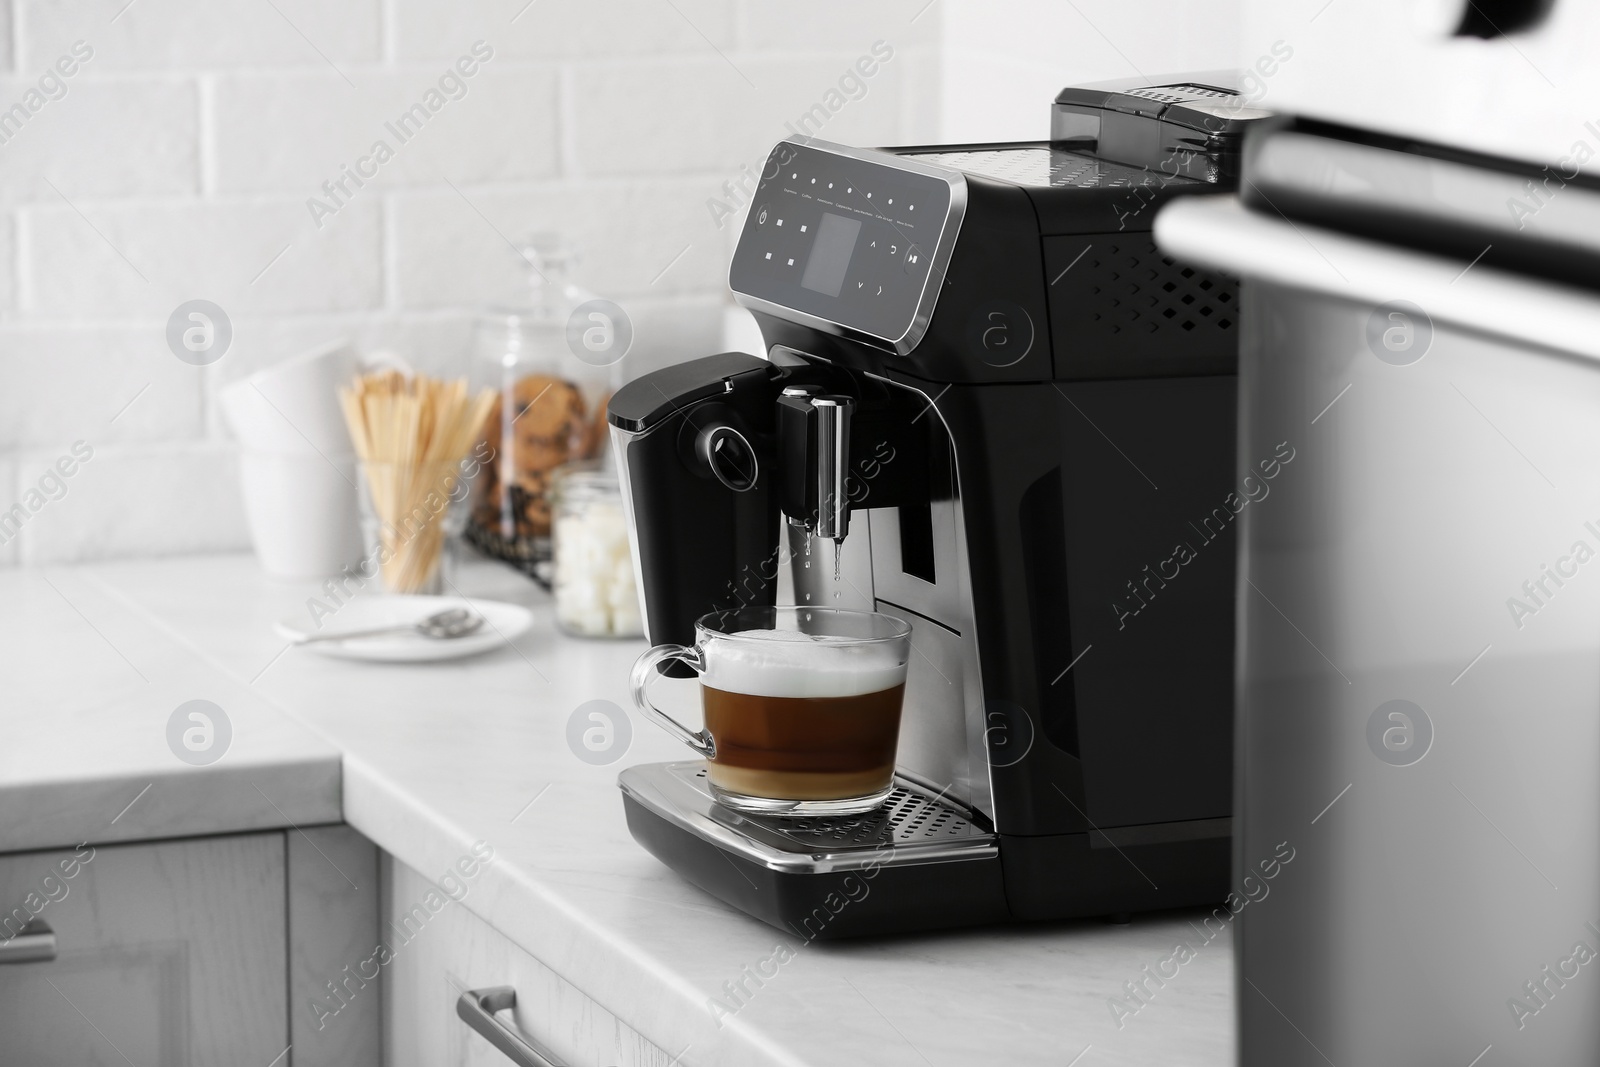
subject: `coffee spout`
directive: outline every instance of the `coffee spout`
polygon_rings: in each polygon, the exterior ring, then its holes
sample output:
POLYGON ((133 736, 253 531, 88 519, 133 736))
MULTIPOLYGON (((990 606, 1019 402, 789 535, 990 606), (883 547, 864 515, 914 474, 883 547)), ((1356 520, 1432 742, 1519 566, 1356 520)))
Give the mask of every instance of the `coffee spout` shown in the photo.
POLYGON ((816 447, 817 495, 819 503, 815 535, 840 542, 847 536, 850 516, 847 481, 849 473, 849 424, 854 401, 847 397, 827 395, 810 398, 817 420, 816 447))
POLYGON ((779 401, 780 461, 782 465, 780 507, 792 525, 802 526, 813 536, 842 542, 849 529, 850 420, 855 401, 847 396, 821 393, 811 387, 787 387, 779 401))

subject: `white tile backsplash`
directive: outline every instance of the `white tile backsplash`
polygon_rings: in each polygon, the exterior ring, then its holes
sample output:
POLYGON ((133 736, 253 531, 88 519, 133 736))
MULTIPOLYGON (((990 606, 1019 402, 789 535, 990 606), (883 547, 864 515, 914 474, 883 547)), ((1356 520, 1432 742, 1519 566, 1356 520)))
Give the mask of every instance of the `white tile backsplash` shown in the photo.
POLYGON ((12 522, 6 521, 6 515, 19 501, 16 458, 0 455, 0 566, 11 566, 17 564, 20 537, 12 522))
POLYGON ((505 236, 553 226, 568 232, 584 252, 580 272, 586 285, 626 304, 626 297, 714 291, 725 284, 726 259, 703 201, 716 190, 711 176, 522 191, 468 190, 396 195, 394 201, 399 300, 407 309, 470 305, 510 289, 526 274, 526 267, 505 236))
POLYGON ((852 144, 899 144, 997 136, 1042 126, 1055 87, 1088 77, 1231 64, 1232 0, 1199 0, 1175 14, 1164 0, 1084 0, 1064 8, 1041 0, 824 0, 801 6, 753 0, 223 0, 0 0, 0 115, 22 102, 28 118, 0 147, 0 513, 14 505, 72 440, 92 442, 96 456, 0 552, 0 564, 236 548, 248 544, 230 442, 214 401, 218 386, 338 337, 364 351, 391 350, 430 374, 464 375, 476 309, 515 290, 525 270, 509 245, 535 228, 560 228, 580 246, 578 281, 627 308, 636 334, 623 376, 720 350, 727 263, 746 205, 723 190, 809 114, 808 132, 852 144), (228 354, 203 370, 182 363, 166 349, 165 324, 178 304, 198 297, 221 305, 235 330, 228 354), (478 43, 490 50, 457 99, 438 80, 478 43), (429 109, 427 123, 403 144, 386 126, 415 103, 429 109), (360 165, 369 171, 332 198, 321 187, 360 165), (371 175, 376 140, 395 151, 371 175))
POLYGON ((286 197, 247 202, 183 201, 41 204, 23 210, 33 302, 25 310, 47 316, 142 317, 164 323, 173 309, 189 299, 208 299, 230 313, 309 313, 376 308, 382 302, 380 196, 372 190, 349 201, 318 230, 304 202, 286 197))
MULTIPOLYGON (((0 201, 33 201, 63 206, 63 194, 74 202, 104 198, 195 194, 198 190, 197 87, 191 82, 121 78, 90 82, 82 72, 59 82, 63 96, 43 103, 0 147, 6 179, 0 183, 0 201)), ((0 78, 0 110, 38 89, 36 79, 0 78)), ((0 126, 0 135, 15 128, 8 123, 0 126)))
POLYGON ((326 181, 362 197, 376 188, 421 184, 510 182, 551 177, 557 172, 556 70, 512 65, 498 54, 483 64, 469 54, 470 41, 462 40, 452 58, 408 65, 401 71, 366 74, 354 91, 330 72, 217 78, 212 136, 219 192, 287 192, 335 203, 321 188, 326 181), (464 56, 473 74, 464 78, 454 64, 464 56), (285 143, 295 143, 295 152, 282 151, 285 143))
POLYGON ((1153 0, 1075 0, 1068 4, 1044 0, 936 0, 943 17, 943 76, 937 85, 941 138, 951 141, 1030 139, 1048 137, 1051 99, 1066 84, 1207 71, 1238 66, 1239 0, 1186 0, 1180 4, 1153 0))
POLYGON ((373 62, 380 58, 382 0, 271 0, 206 0, 192 3, 167 0, 15 0, 19 46, 19 70, 24 73, 48 64, 79 40, 87 42, 95 53, 90 65, 96 70, 137 70, 182 73, 198 69, 224 70, 256 66, 330 68, 373 62))
POLYGON ((10 214, 0 213, 0 321, 3 321, 16 306, 16 290, 14 266, 16 258, 15 235, 15 220, 10 214))
POLYGON ((0 450, 10 451, 53 446, 83 439, 97 447, 114 443, 198 440, 204 435, 202 371, 178 360, 167 350, 162 327, 63 329, 0 327, 0 379, 8 386, 0 392, 0 450))
POLYGON ((691 57, 617 61, 580 67, 572 72, 572 116, 577 172, 588 175, 717 171, 736 166, 751 155, 750 138, 761 119, 783 113, 740 75, 749 64, 725 60, 709 52, 691 57), (662 108, 639 106, 650 97, 678 102, 667 122, 662 108))
POLYGON ((936 41, 940 31, 940 7, 946 0, 877 0, 871 4, 854 0, 813 0, 805 5, 805 18, 796 18, 794 8, 764 0, 741 0, 741 44, 754 48, 820 49, 857 48, 863 51, 876 39, 884 39, 896 45, 936 41))
POLYGON ((576 167, 585 174, 713 171, 720 181, 733 176, 744 163, 758 171, 773 144, 796 130, 834 140, 881 143, 899 134, 901 69, 894 64, 895 47, 885 41, 886 63, 872 58, 869 40, 858 49, 804 58, 768 58, 657 60, 586 67, 574 72, 576 167), (659 109, 639 109, 632 103, 656 94, 681 103, 666 123, 659 109), (854 65, 867 56, 875 75, 863 79, 854 65))
MULTIPOLYGON (((35 565, 122 556, 229 551, 248 547, 249 542, 239 490, 233 446, 222 443, 95 447, 91 460, 79 464, 60 499, 48 499, 21 529, 20 563, 35 565)), ((21 453, 17 461, 19 500, 69 451, 65 447, 21 453)))
MULTIPOLYGON (((557 0, 457 0, 453 4, 434 0, 391 0, 398 59, 449 58, 454 40, 482 38, 509 58, 596 60, 664 53, 699 55, 734 46, 735 8, 733 0, 675 0, 671 3, 634 0, 585 3, 557 0)), ((638 105, 649 110, 653 102, 644 99, 638 105)))

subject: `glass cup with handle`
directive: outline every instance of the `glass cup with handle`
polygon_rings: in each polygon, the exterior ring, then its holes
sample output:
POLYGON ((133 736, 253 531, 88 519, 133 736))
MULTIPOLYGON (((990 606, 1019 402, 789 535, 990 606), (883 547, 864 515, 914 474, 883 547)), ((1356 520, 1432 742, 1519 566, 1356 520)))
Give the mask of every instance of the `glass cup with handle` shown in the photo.
POLYGON ((802 606, 745 608, 708 614, 697 620, 695 645, 660 644, 641 655, 630 676, 634 701, 649 717, 707 759, 707 780, 720 803, 744 813, 776 815, 851 815, 875 810, 891 793, 912 627, 899 618, 878 613, 802 606), (652 703, 646 688, 660 666, 671 661, 685 663, 699 675, 705 728, 692 731, 652 703))

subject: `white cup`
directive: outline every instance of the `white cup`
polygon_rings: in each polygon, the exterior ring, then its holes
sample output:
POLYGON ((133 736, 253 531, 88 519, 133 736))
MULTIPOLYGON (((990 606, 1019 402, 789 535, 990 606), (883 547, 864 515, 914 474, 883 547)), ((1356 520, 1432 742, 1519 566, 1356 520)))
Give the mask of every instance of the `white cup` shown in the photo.
POLYGON ((285 454, 242 449, 239 455, 241 486, 253 544, 262 568, 276 578, 305 579, 333 575, 358 562, 363 552, 355 483, 360 476, 355 459, 346 452, 342 454, 285 454))
POLYGON ((347 341, 335 341, 276 364, 220 389, 219 403, 235 436, 248 450, 283 455, 325 455, 333 459, 348 454, 352 448, 336 391, 360 371, 360 362, 347 341))

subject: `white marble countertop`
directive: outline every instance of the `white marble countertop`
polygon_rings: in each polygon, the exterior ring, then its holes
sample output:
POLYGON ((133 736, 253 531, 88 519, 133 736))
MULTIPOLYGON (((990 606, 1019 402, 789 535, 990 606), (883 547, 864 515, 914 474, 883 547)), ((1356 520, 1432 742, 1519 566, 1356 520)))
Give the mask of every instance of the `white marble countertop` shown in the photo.
POLYGON ((341 821, 339 750, 206 661, 86 570, 0 569, 0 852, 72 846, 85 841, 108 842, 236 832, 341 821), (226 708, 232 735, 224 758, 205 767, 178 760, 168 743, 168 722, 179 704, 204 699, 226 708))
MULTIPOLYGON (((515 643, 476 659, 430 665, 371 665, 334 660, 286 646, 271 624, 304 608, 315 587, 272 582, 246 557, 200 557, 97 565, 7 576, 0 633, 24 685, 11 684, 0 715, 8 736, 26 735, 23 751, 0 754, 0 849, 49 835, 26 826, 50 813, 11 802, 38 782, 123 783, 128 800, 160 763, 162 788, 208 778, 247 807, 268 793, 290 818, 309 800, 224 774, 342 754, 342 817, 405 864, 434 877, 483 839, 496 853, 462 903, 685 1065, 825 1064, 944 1065, 1175 1065, 1232 1063, 1232 958, 1226 935, 1203 946, 1186 913, 1141 917, 1120 928, 1095 921, 1007 927, 860 942, 808 944, 731 910, 683 881, 631 841, 614 778, 623 765, 682 758, 684 749, 636 716, 627 755, 611 766, 590 766, 567 748, 567 717, 582 703, 599 698, 626 706, 626 675, 640 642, 585 642, 559 636, 547 608, 515 643), (237 725, 232 750, 211 768, 187 768, 167 753, 162 723, 175 705, 198 696, 216 701, 237 725), (1108 1004, 1183 940, 1199 953, 1119 1027, 1108 1004), (731 1017, 709 1006, 743 970, 771 957, 780 944, 796 954, 731 1017), (73 599, 28 625, 10 591, 38 585, 24 600, 57 597, 46 580, 73 599)), ((460 591, 543 607, 543 593, 506 569, 479 564, 462 570, 460 591)), ((173 822, 159 836, 196 832, 179 810, 149 806, 173 822)), ((155 787, 117 825, 130 823, 155 787)))

